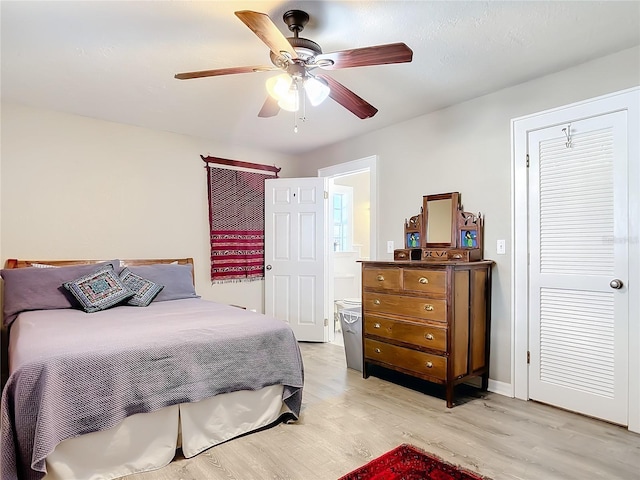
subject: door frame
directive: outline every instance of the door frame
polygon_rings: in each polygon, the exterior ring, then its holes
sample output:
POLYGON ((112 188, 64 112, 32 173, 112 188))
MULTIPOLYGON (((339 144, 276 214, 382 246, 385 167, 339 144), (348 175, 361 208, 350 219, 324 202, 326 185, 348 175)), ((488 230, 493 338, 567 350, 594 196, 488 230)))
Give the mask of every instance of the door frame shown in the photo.
MULTIPOLYGON (((377 206, 378 200, 378 184, 377 173, 378 155, 373 155, 367 157, 318 169, 318 177, 328 177, 330 184, 332 179, 337 177, 369 171, 370 203, 370 260, 377 260, 377 238, 378 210, 377 206)), ((334 312, 334 291, 333 287, 334 267, 333 256, 329 248, 327 262, 327 270, 328 286, 326 291, 325 300, 327 312, 334 312)), ((326 239, 327 245, 331 245, 332 241, 332 229, 327 228, 326 233, 326 239)), ((329 342, 334 341, 334 330, 329 327, 329 342)), ((330 203, 328 207, 331 212, 331 199, 329 199, 330 203)))
POLYGON ((640 321, 640 216, 640 140, 636 132, 640 131, 640 86, 605 95, 511 120, 512 157, 511 168, 511 202, 512 238, 511 303, 512 333, 511 364, 512 393, 516 398, 528 400, 528 365, 527 360, 528 344, 529 280, 528 263, 529 243, 528 214, 522 214, 528 211, 528 168, 526 164, 528 132, 552 125, 557 114, 570 109, 572 118, 583 118, 616 111, 627 111, 628 131, 628 156, 629 248, 629 367, 628 430, 640 433, 640 321))

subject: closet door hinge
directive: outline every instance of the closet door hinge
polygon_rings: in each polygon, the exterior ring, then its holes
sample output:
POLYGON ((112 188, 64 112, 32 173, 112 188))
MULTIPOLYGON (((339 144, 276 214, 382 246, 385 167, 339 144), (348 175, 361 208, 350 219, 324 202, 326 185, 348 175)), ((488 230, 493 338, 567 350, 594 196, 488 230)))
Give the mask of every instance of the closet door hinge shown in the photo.
POLYGON ((329 197, 328 191, 324 191, 324 199, 328 199, 329 197))
POLYGON ((527 154, 526 157, 526 167, 529 168, 529 154, 527 154))
POLYGON ((530 364, 530 351, 527 351, 527 364, 530 364))
POLYGON ((324 318, 324 325, 326 328, 329 324, 328 318, 324 318))

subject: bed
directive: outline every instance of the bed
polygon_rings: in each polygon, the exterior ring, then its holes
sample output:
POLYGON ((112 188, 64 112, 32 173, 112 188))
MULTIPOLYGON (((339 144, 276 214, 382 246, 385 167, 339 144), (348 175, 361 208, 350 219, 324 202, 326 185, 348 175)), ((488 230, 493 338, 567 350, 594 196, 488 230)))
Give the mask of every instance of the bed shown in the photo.
POLYGON ((192 259, 39 261, 8 260, 2 274, 4 282, 3 320, 9 329, 9 378, 2 392, 1 416, 2 479, 110 479, 166 466, 180 447, 186 459, 222 442, 283 421, 297 421, 302 403, 303 367, 298 344, 289 326, 271 317, 200 298, 194 289, 192 259), (105 298, 87 300, 82 294, 90 277, 94 294, 98 284, 113 293, 112 305, 100 304, 105 298), (128 297, 115 302, 129 286, 128 297))

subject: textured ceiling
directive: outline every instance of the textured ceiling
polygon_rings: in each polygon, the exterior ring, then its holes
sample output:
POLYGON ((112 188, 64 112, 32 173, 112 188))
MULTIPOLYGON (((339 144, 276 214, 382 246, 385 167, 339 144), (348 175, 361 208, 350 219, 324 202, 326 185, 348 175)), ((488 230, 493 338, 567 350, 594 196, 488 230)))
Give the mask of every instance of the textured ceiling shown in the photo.
POLYGON ((49 1, 1 1, 2 100, 124 123, 292 154, 310 150, 386 126, 640 44, 640 2, 536 1, 479 2, 475 1, 336 1, 290 2, 267 1, 199 2, 167 1, 49 1), (301 35, 320 44, 324 52, 404 41, 414 52, 412 63, 354 68, 326 72, 380 110, 376 116, 363 121, 330 99, 317 107, 308 107, 298 133, 293 132, 294 114, 282 111, 273 119, 256 117, 266 97, 264 81, 276 71, 178 81, 172 77, 179 72, 239 66, 269 64, 269 50, 233 13, 237 10, 252 10, 267 13, 286 36, 290 36, 281 15, 291 8, 306 10, 312 18, 301 35))

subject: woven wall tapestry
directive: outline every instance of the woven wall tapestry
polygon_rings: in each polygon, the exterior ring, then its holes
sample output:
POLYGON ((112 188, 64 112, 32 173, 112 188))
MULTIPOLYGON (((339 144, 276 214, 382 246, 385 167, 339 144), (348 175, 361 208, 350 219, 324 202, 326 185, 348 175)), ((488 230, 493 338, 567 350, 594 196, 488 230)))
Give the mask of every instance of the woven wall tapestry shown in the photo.
POLYGON ((208 166, 207 171, 208 180, 211 257, 211 283, 241 282, 259 280, 264 277, 264 180, 275 176, 269 174, 227 169, 208 166))

